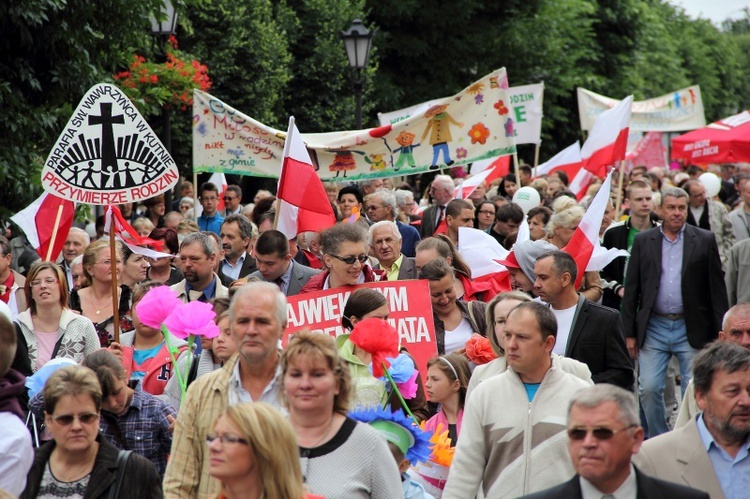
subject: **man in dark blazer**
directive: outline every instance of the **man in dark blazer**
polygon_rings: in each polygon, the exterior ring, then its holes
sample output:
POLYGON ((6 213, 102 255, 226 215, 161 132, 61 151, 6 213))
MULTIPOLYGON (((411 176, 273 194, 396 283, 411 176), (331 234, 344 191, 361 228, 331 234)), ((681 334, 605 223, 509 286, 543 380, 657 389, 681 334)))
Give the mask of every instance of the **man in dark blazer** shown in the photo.
POLYGON ((369 229, 368 238, 372 252, 371 254, 377 258, 379 263, 373 268, 382 270, 385 272, 383 280, 387 280, 392 281, 396 280, 417 279, 418 275, 414 258, 407 257, 401 253, 402 237, 396 224, 391 221, 383 221, 374 223, 369 229))
POLYGON ((276 283, 287 297, 299 294, 300 289, 308 282, 311 277, 319 273, 320 271, 302 265, 293 260, 290 251, 289 241, 282 232, 275 230, 267 230, 260 235, 255 246, 255 252, 258 270, 249 275, 265 281, 276 283))
POLYGON ((614 497, 635 497, 639 499, 708 499, 709 495, 702 491, 647 476, 631 463, 632 456, 638 452, 644 439, 644 433, 639 424, 639 418, 634 394, 610 384, 600 384, 579 391, 570 402, 568 413, 568 451, 577 473, 572 479, 557 486, 524 497, 523 499, 574 499, 614 497))
POLYGON ((625 328, 627 346, 631 357, 639 360, 639 386, 641 402, 648 426, 649 438, 668 431, 664 401, 665 375, 668 363, 673 354, 677 356, 680 365, 682 392, 684 393, 692 376, 691 363, 697 352, 708 343, 716 339, 722 327, 722 319, 729 306, 718 247, 713 233, 687 224, 688 194, 678 187, 663 190, 660 209, 663 222, 661 226, 635 235, 627 270, 622 307, 622 317, 625 328))
POLYGON ((588 365, 594 383, 610 383, 626 389, 632 389, 634 378, 632 365, 627 353, 623 326, 618 312, 590 301, 576 291, 575 282, 578 271, 575 261, 567 252, 554 250, 539 256, 534 266, 535 279, 533 292, 543 301, 549 304, 557 319, 558 332, 554 353, 580 361, 588 365))
POLYGON ((435 201, 435 203, 426 208, 422 214, 422 219, 419 230, 422 239, 432 236, 445 217, 445 210, 448 203, 453 199, 455 186, 451 177, 447 175, 437 175, 432 182, 429 193, 435 201))
POLYGON ((219 267, 219 275, 223 282, 227 281, 231 284, 234 280, 242 278, 257 270, 257 265, 254 257, 249 254, 249 247, 254 234, 257 230, 250 220, 243 215, 231 215, 224 220, 221 226, 220 235, 221 247, 224 253, 224 258, 219 267))

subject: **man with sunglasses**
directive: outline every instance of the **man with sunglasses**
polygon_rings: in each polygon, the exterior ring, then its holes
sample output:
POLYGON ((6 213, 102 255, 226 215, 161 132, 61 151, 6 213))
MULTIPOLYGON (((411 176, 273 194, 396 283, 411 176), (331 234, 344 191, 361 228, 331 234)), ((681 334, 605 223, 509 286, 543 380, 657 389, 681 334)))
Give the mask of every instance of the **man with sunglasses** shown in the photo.
POLYGON ((232 184, 227 186, 223 199, 225 203, 225 209, 219 211, 221 216, 225 218, 225 219, 231 215, 240 215, 244 206, 241 205, 242 195, 242 191, 240 186, 232 184))
POLYGON ((647 499, 664 497, 686 499, 709 498, 706 493, 676 484, 649 477, 631 463, 632 457, 640 448, 644 438, 644 433, 639 421, 635 398, 632 393, 611 384, 600 384, 579 391, 571 400, 568 409, 568 451, 577 473, 572 479, 557 486, 525 497, 524 499, 554 499, 558 498, 575 499, 628 498, 647 499))

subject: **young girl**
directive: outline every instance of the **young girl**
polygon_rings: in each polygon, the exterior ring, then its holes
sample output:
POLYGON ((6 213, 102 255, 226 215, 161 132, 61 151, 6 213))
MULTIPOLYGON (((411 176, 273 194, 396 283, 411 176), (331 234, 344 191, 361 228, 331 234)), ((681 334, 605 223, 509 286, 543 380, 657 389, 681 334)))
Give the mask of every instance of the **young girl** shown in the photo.
MULTIPOLYGON (((149 290, 162 284, 154 281, 146 281, 136 286, 133 294, 132 319, 136 330, 120 335, 120 343, 114 343, 109 347, 109 351, 119 358, 130 380, 137 380, 141 382, 142 390, 153 395, 162 395, 167 383, 174 373, 172 361, 165 339, 161 331, 141 323, 137 315, 136 306, 149 290)), ((170 336, 170 347, 179 349, 179 355, 176 355, 176 361, 181 362, 184 356, 188 355, 186 342, 170 336)))
POLYGON ((437 430, 438 426, 442 424, 442 430, 448 429, 451 446, 455 447, 460 432, 467 387, 471 373, 467 359, 463 354, 454 353, 432 358, 428 363, 427 380, 425 387, 429 402, 440 404, 438 412, 426 422, 425 429, 431 431, 437 430))

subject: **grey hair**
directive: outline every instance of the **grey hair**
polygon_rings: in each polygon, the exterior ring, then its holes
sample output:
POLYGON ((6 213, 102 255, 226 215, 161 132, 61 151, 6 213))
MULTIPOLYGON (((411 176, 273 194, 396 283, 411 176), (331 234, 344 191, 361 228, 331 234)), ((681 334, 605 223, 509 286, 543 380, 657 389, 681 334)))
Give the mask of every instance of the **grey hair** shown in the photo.
POLYGON ((742 371, 750 369, 750 350, 729 341, 715 341, 709 345, 697 354, 693 362, 693 382, 697 393, 706 394, 711 388, 714 374, 717 370, 721 370, 731 374, 738 371, 742 371))
POLYGON ((321 235, 321 249, 324 254, 333 255, 337 254, 339 247, 343 242, 366 243, 368 238, 367 232, 365 228, 358 224, 352 223, 338 223, 322 232, 321 235))
POLYGON ((615 385, 605 383, 601 383, 577 391, 573 396, 568 407, 568 422, 570 419, 570 413, 574 406, 589 408, 595 408, 607 402, 612 402, 616 404, 618 408, 618 419, 627 426, 634 425, 640 426, 640 420, 635 398, 633 393, 615 385))
POLYGON ((213 239, 209 236, 201 232, 196 232, 194 233, 186 234, 180 246, 180 251, 186 246, 195 243, 200 244, 203 252, 208 259, 217 252, 216 245, 213 239))
POLYGON ((400 190, 396 190, 394 193, 398 205, 403 205, 414 201, 414 196, 413 192, 409 190, 402 189, 400 190))
POLYGON ((91 241, 90 237, 86 231, 80 228, 76 227, 71 227, 68 234, 69 235, 72 233, 78 233, 84 236, 86 243, 86 245, 89 245, 91 241))
POLYGON ((684 189, 676 187, 669 187, 664 189, 661 193, 662 197, 660 205, 663 206, 665 200, 667 196, 673 197, 678 199, 683 198, 687 199, 689 197, 687 192, 684 189))
POLYGON ((230 323, 234 322, 236 304, 241 297, 249 293, 262 293, 271 294, 274 299, 274 314, 282 328, 286 328, 288 320, 287 301, 286 297, 280 290, 278 286, 274 283, 263 281, 250 282, 239 287, 232 297, 229 308, 229 315, 230 323))
POLYGON ((228 223, 236 223, 238 226, 240 231, 240 235, 242 239, 250 238, 251 239, 258 236, 258 230, 256 226, 244 215, 238 214, 233 214, 226 218, 222 224, 222 226, 228 223))
POLYGON ((453 189, 455 186, 453 179, 448 175, 436 175, 431 185, 435 185, 441 188, 448 189, 453 189))
POLYGON ((399 242, 402 238, 401 234, 396 223, 391 221, 386 221, 375 222, 373 225, 369 227, 368 233, 368 237, 367 242, 368 246, 372 244, 373 236, 374 231, 379 228, 384 227, 389 227, 396 238, 399 242))
POLYGON ((378 190, 368 195, 367 199, 379 198, 384 205, 392 207, 392 216, 395 218, 398 214, 399 210, 395 195, 391 192, 387 190, 378 190))
POLYGON ((739 303, 733 306, 724 314, 722 322, 722 328, 725 333, 727 333, 729 328, 729 319, 736 315, 741 315, 744 317, 750 317, 750 303, 739 303))
POLYGON ((562 211, 556 212, 551 216, 546 228, 545 229, 548 235, 550 236, 554 235, 554 230, 559 227, 563 227, 567 228, 575 222, 580 222, 586 212, 579 206, 573 206, 562 211))
POLYGON ((71 268, 76 265, 81 264, 83 264, 83 259, 84 255, 82 254, 80 255, 79 255, 71 261, 70 266, 71 268))

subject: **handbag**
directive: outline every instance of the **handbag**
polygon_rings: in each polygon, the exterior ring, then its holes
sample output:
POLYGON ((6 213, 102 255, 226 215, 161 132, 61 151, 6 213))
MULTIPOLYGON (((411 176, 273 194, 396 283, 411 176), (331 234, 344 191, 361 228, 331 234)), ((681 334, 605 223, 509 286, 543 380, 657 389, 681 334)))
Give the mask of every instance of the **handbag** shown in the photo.
POLYGON ((125 468, 132 452, 129 450, 122 450, 118 452, 116 472, 116 483, 111 487, 108 495, 108 499, 117 499, 119 496, 125 472, 125 468))

